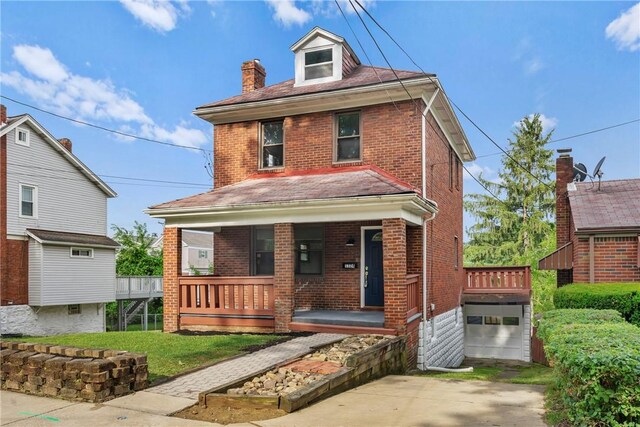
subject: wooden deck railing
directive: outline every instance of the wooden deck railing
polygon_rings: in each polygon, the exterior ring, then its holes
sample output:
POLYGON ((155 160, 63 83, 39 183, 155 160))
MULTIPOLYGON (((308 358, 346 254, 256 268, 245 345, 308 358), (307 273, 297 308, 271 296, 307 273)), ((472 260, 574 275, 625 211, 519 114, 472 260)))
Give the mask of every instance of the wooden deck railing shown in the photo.
POLYGON ((116 299, 136 299, 158 297, 163 297, 163 276, 118 276, 116 279, 116 299))
POLYGON ((531 289, 531 271, 529 266, 518 266, 514 267, 475 267, 465 268, 466 280, 464 291, 466 293, 530 293, 531 289))
POLYGON ((417 274, 412 274, 406 276, 407 296, 407 319, 419 312, 420 293, 419 278, 420 276, 417 274))
POLYGON ((218 315, 237 316, 273 316, 275 312, 274 307, 274 299, 273 276, 232 277, 200 276, 184 276, 179 279, 180 295, 180 314, 218 315))

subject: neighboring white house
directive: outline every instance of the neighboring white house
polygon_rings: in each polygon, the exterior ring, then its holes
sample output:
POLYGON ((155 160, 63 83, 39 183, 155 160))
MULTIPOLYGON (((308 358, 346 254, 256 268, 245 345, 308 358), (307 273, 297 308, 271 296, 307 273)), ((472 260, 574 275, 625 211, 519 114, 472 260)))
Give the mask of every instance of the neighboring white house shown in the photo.
POLYGON ((28 114, 6 118, 6 110, 3 105, 0 131, 2 154, 0 158, 0 281, 1 285, 0 330, 1 334, 46 335, 62 333, 105 331, 105 303, 115 301, 115 250, 119 245, 107 236, 107 199, 116 196, 115 192, 73 154, 69 139, 56 139, 28 114))
MULTIPOLYGON (((189 275, 200 274, 204 275, 213 273, 213 233, 209 232, 196 231, 192 230, 184 230, 182 234, 182 275, 189 275)), ((163 245, 163 237, 161 236, 155 240, 151 246, 154 249, 161 250, 163 245)))

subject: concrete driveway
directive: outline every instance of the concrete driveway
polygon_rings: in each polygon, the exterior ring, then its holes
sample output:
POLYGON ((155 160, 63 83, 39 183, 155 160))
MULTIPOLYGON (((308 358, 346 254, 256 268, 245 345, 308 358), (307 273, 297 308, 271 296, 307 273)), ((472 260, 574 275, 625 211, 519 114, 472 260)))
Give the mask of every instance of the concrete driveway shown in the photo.
MULTIPOLYGON (((255 427, 336 426, 521 426, 534 427, 543 425, 543 403, 544 387, 475 381, 448 380, 406 376, 390 376, 346 392, 284 417, 242 425, 255 427)), ((148 412, 142 400, 158 396, 152 393, 138 393, 126 407, 114 401, 101 405, 71 402, 12 393, 3 391, 0 395, 1 405, 1 425, 22 426, 109 426, 118 425, 143 426, 219 426, 214 424, 167 417, 157 413, 148 412)), ((171 408, 172 402, 163 402, 163 406, 171 408)), ((174 406, 178 407, 183 403, 177 400, 174 406)))

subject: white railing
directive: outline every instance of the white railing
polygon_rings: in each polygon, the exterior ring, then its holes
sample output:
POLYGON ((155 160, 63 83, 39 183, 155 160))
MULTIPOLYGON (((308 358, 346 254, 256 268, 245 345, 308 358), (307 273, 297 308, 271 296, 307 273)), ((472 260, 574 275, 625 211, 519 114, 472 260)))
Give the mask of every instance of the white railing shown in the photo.
POLYGON ((116 299, 129 299, 142 298, 161 297, 163 292, 163 276, 118 276, 116 279, 116 299))

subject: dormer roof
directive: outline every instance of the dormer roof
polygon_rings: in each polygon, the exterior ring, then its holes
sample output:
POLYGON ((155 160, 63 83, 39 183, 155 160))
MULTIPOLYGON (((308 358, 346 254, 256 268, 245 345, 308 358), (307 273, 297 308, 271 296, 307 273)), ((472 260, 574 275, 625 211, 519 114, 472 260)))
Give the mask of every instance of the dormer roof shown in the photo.
POLYGON ((341 44, 345 48, 347 49, 358 65, 362 64, 356 54, 346 40, 342 37, 324 29, 317 26, 310 31, 296 42, 290 47, 291 51, 295 53, 313 40, 320 36, 332 41, 337 44, 341 44))

